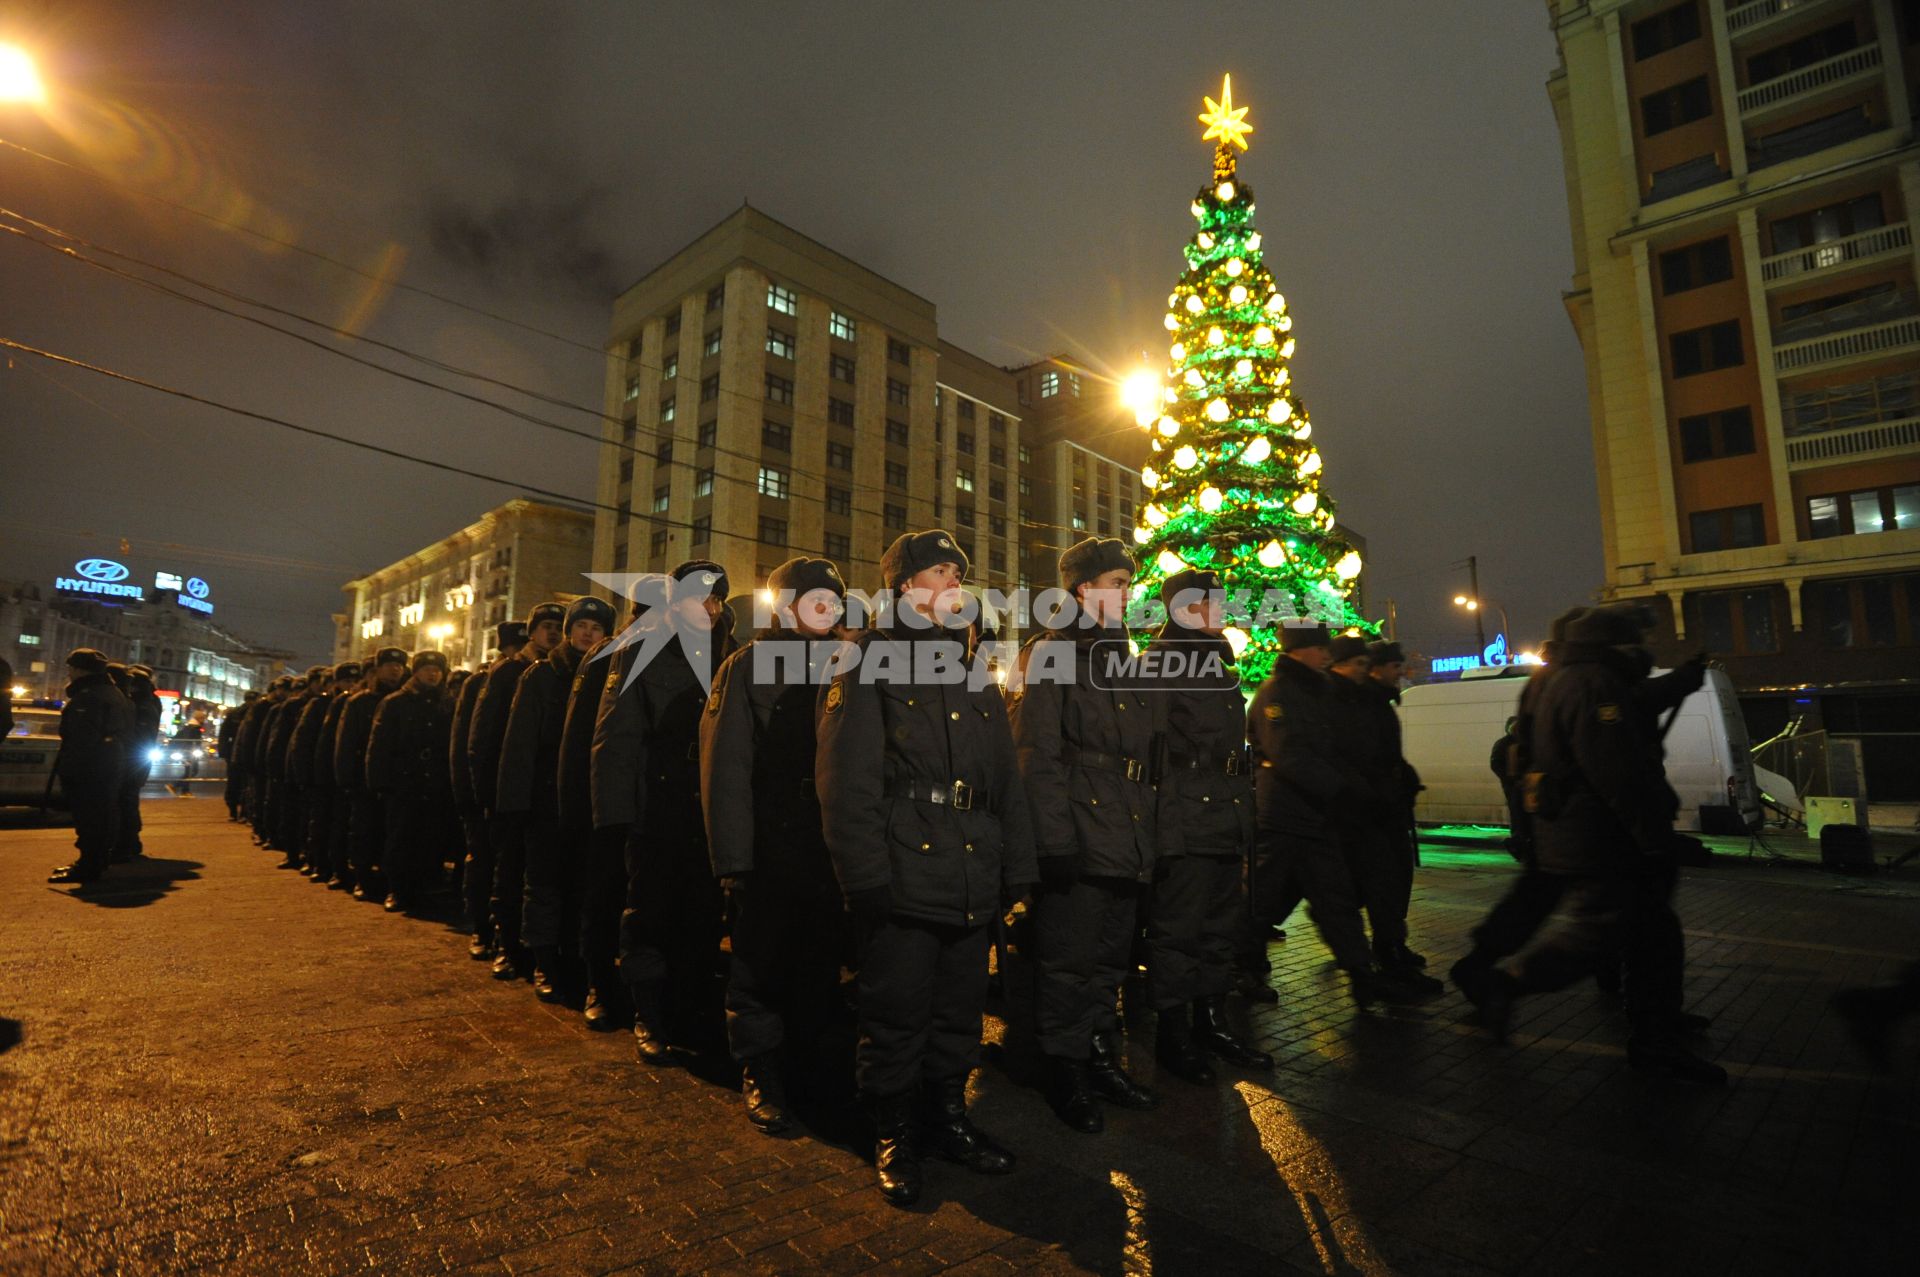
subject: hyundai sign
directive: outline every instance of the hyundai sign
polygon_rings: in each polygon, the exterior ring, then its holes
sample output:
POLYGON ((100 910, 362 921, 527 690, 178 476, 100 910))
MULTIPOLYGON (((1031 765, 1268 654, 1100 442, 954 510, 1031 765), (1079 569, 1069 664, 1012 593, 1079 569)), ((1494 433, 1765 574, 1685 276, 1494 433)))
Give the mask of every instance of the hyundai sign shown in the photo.
POLYGON ((73 577, 55 577, 54 588, 59 592, 100 597, 144 600, 143 587, 126 582, 131 573, 127 567, 116 561, 100 558, 87 558, 76 563, 73 577))
POLYGON ((211 614, 214 606, 206 600, 211 588, 201 577, 184 578, 178 573, 162 570, 155 573, 155 589, 161 591, 170 591, 174 593, 176 603, 181 607, 204 614, 211 614))

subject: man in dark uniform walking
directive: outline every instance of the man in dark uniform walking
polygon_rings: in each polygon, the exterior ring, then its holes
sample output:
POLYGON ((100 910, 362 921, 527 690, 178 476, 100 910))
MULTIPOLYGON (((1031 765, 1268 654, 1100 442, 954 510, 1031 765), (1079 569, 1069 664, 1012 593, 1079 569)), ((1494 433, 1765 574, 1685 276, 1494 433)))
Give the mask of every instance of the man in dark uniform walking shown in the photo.
POLYGON ((582 659, 612 629, 613 613, 608 602, 590 595, 574 600, 565 610, 563 640, 519 679, 502 743, 495 795, 495 812, 522 820, 526 862, 521 941, 534 959, 534 992, 542 1001, 559 1002, 583 994, 584 980, 577 969, 576 950, 580 927, 580 888, 584 884, 578 866, 587 849, 560 828, 558 800, 560 741, 569 694, 582 659))
POLYGON ((226 777, 223 797, 228 808, 230 821, 240 821, 244 807, 246 779, 244 768, 237 751, 240 730, 248 714, 260 698, 259 691, 247 691, 240 706, 230 707, 222 719, 216 741, 216 753, 226 766, 226 777))
POLYGON ((523 621, 501 622, 496 629, 496 655, 492 662, 465 682, 456 698, 449 752, 454 801, 466 846, 461 882, 470 938, 468 950, 472 959, 491 962, 496 955, 490 900, 494 861, 486 817, 472 773, 468 744, 472 728, 474 710, 492 675, 515 658, 527 641, 526 627, 523 621))
POLYGON ((74 822, 78 857, 72 864, 56 868, 49 876, 49 882, 82 884, 96 880, 106 871, 117 844, 117 827, 122 807, 121 788, 129 739, 135 732, 133 706, 108 676, 108 660, 99 650, 78 647, 67 658, 69 679, 60 721, 61 743, 55 767, 74 822))
POLYGON ((365 762, 365 785, 382 805, 383 863, 389 889, 383 904, 388 913, 415 909, 438 875, 451 791, 448 769, 448 751, 452 714, 443 686, 448 664, 445 654, 433 649, 413 654, 409 681, 378 701, 369 733, 365 762))
POLYGON ((878 1190, 892 1204, 905 1206, 920 1199, 924 1175, 913 1136, 917 1106, 931 1149, 982 1174, 1008 1173, 1016 1159, 972 1124, 966 1108, 965 1083, 979 1061, 992 922, 1038 881, 1029 806, 1001 691, 980 665, 968 666, 964 647, 967 559, 949 533, 939 529, 900 535, 880 563, 892 602, 891 615, 857 639, 858 664, 824 686, 817 718, 816 784, 826 844, 860 944, 857 1083, 876 1127, 875 1167, 878 1190))
POLYGON ((1104 1129, 1101 1101, 1132 1109, 1150 1109, 1158 1099, 1122 1068, 1117 1012, 1120 987, 1129 968, 1142 885, 1153 880, 1158 804, 1154 772, 1156 753, 1163 746, 1167 700, 1134 683, 1124 664, 1132 653, 1123 624, 1126 592, 1136 565, 1119 539, 1090 537, 1069 548, 1058 558, 1061 583, 1080 608, 1070 628, 1037 636, 1023 650, 1012 692, 1012 729, 1032 816, 1041 883, 1035 902, 1032 934, 1037 1042, 1049 1061, 1049 1099, 1062 1121, 1088 1134, 1104 1129))
POLYGON ((370 672, 363 667, 364 686, 352 694, 343 710, 336 737, 334 755, 334 778, 337 788, 346 796, 348 809, 348 870, 352 879, 353 898, 381 902, 387 893, 379 875, 386 845, 380 798, 370 789, 366 768, 367 752, 374 718, 383 699, 397 690, 409 675, 409 654, 402 648, 385 646, 375 654, 370 672))
POLYGON ((493 864, 486 902, 498 949, 491 970, 498 980, 520 980, 532 974, 532 959, 523 947, 521 934, 525 887, 525 813, 501 811, 497 803, 500 757, 512 704, 522 677, 559 645, 566 608, 555 602, 534 605, 526 622, 527 643, 491 671, 474 707, 467 743, 470 781, 486 822, 493 864))
POLYGON ((672 570, 669 604, 642 622, 659 645, 652 658, 616 683, 610 676, 596 725, 592 761, 596 820, 631 827, 626 845, 627 895, 620 923, 619 964, 634 1014, 633 1033, 637 1055, 650 1065, 674 1062, 673 1042, 687 1044, 704 1038, 719 1004, 711 993, 722 929, 720 894, 709 864, 700 806, 698 729, 714 673, 734 648, 725 602, 730 585, 723 568, 710 560, 691 560, 672 570))
POLYGON ((768 1135, 790 1130, 783 1046, 808 1042, 824 1027, 837 994, 844 935, 839 891, 824 840, 814 782, 816 678, 839 644, 832 632, 844 609, 846 587, 836 566, 827 560, 801 557, 784 562, 769 575, 766 588, 774 595, 775 622, 721 665, 700 728, 701 797, 712 869, 725 887, 731 954, 725 1002, 729 1052, 742 1069, 742 1094, 749 1122, 768 1135))
POLYGON ((1270 1069, 1272 1059, 1241 1038, 1226 1019, 1225 999, 1233 985, 1235 949, 1246 915, 1241 869, 1253 839, 1256 818, 1251 761, 1246 745, 1245 704, 1232 648, 1224 638, 1224 596, 1219 578, 1212 572, 1190 569, 1167 576, 1160 590, 1168 617, 1148 651, 1183 658, 1182 669, 1166 674, 1168 686, 1153 693, 1167 699, 1167 736, 1160 796, 1160 842, 1147 936, 1150 993, 1157 1015, 1156 1058, 1171 1074, 1198 1085, 1215 1081, 1210 1054, 1241 1068, 1270 1069))
POLYGON ((127 751, 127 762, 122 774, 120 794, 121 810, 113 859, 117 862, 129 861, 144 854, 141 834, 143 823, 140 808, 140 794, 151 773, 152 753, 159 741, 162 708, 153 683, 151 668, 142 663, 125 666, 124 691, 133 708, 135 720, 127 751))

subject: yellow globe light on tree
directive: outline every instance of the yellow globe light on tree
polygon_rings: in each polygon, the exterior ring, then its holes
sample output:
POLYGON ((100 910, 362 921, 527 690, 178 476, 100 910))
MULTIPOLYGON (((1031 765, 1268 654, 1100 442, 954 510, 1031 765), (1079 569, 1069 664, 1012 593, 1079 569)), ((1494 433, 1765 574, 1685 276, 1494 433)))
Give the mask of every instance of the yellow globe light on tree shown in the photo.
POLYGON ((1188 565, 1170 550, 1162 550, 1156 560, 1156 565, 1163 576, 1170 575, 1185 570, 1188 565))
POLYGON ((1183 470, 1189 470, 1198 465, 1199 459, 1196 450, 1190 445, 1184 445, 1174 453, 1173 462, 1174 466, 1183 470))
POLYGON ((1282 398, 1270 402, 1266 415, 1268 421, 1276 425, 1285 423, 1293 414, 1293 407, 1289 400, 1282 398))
POLYGON ((1334 565, 1334 572, 1342 581, 1349 581, 1358 577, 1363 569, 1363 562, 1357 551, 1350 550, 1334 565))
POLYGON ((1209 485, 1199 494, 1198 503, 1201 509, 1209 513, 1217 512, 1220 508, 1224 501, 1224 496, 1218 488, 1209 485))
POLYGON ((1268 435, 1258 435, 1243 450, 1241 460, 1245 465, 1258 465, 1265 462, 1271 456, 1272 448, 1268 435))
POLYGON ((1179 422, 1169 416, 1162 416, 1158 423, 1158 431, 1164 437, 1171 439, 1178 435, 1180 427, 1179 422))
POLYGON ((1271 540, 1259 550, 1256 557, 1263 566, 1270 568, 1281 568, 1289 561, 1286 549, 1278 540, 1271 540))
POLYGON ((1310 453, 1301 463, 1298 472, 1302 477, 1308 477, 1319 472, 1323 463, 1319 453, 1315 451, 1310 453))
POLYGON ((1206 409, 1206 415, 1209 421, 1220 423, 1227 421, 1231 414, 1230 407, 1224 399, 1216 398, 1209 402, 1206 409))

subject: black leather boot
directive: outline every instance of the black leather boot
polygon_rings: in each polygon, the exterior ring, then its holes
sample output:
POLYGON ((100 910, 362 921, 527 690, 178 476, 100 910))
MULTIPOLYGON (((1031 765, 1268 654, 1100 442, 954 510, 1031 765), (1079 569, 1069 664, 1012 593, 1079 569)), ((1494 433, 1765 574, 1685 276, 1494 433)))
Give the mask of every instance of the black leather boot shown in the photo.
POLYGON ((1104 1128, 1103 1112, 1090 1087, 1088 1062, 1062 1057, 1051 1057, 1049 1063, 1048 1098, 1057 1115, 1069 1126, 1084 1133, 1100 1133, 1104 1128))
POLYGON ((784 1080, 777 1057, 771 1053, 744 1060, 742 1067, 742 1095, 749 1122, 763 1134, 778 1135, 791 1130, 792 1122, 787 1110, 784 1080))
POLYGON ((903 1207, 912 1205, 919 1200, 923 1187, 923 1169, 911 1138, 911 1093, 886 1097, 868 1097, 867 1106, 874 1122, 876 1135, 875 1158, 876 1181, 881 1194, 890 1204, 903 1207))
POLYGON ((1129 1109, 1148 1110, 1157 1106, 1157 1097, 1125 1072, 1121 1065, 1118 1044, 1112 1031, 1100 1031, 1093 1034, 1088 1071, 1089 1081, 1093 1092, 1103 1100, 1129 1109))
POLYGON ((1007 1174, 1015 1168, 1015 1156, 996 1144, 969 1119, 965 1095, 966 1077, 944 1078, 926 1085, 924 1096, 923 1123, 929 1146, 942 1156, 980 1174, 1007 1174))
POLYGON ((658 990, 632 986, 628 991, 634 1010, 633 1036, 637 1056, 644 1063, 656 1066, 669 1066, 675 1063, 673 1052, 663 1033, 664 1012, 658 990))
POLYGON ((1192 1007, 1194 1036, 1206 1051, 1238 1067, 1252 1069, 1271 1069, 1273 1062, 1268 1054, 1257 1049, 1234 1032, 1225 1015, 1224 997, 1215 996, 1196 1000, 1192 1007))
POLYGON ((542 946, 533 950, 534 968, 532 983, 535 995, 541 1002, 554 1003, 561 1000, 562 993, 557 981, 560 974, 561 956, 557 948, 550 946, 542 946))
POLYGON ((583 1016, 589 1028, 598 1032, 612 1032, 624 1026, 627 1014, 624 986, 613 964, 594 963, 590 973, 588 990, 583 1016))
POLYGON ((1184 1081, 1197 1085, 1210 1085, 1217 1080, 1205 1053, 1196 1041, 1184 1007, 1163 1008, 1158 1014, 1155 1054, 1161 1068, 1184 1081))

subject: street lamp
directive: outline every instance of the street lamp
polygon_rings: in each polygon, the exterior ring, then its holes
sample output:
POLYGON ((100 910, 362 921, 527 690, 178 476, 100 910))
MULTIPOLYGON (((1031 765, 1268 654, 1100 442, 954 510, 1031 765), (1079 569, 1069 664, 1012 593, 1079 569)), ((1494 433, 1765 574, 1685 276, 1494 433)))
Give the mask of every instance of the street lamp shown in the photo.
POLYGON ((24 49, 15 44, 0 42, 0 103, 15 102, 37 105, 46 102, 46 90, 33 59, 24 49))
POLYGON ((1161 378, 1145 366, 1124 378, 1120 386, 1120 401, 1133 412, 1137 425, 1144 427, 1151 423, 1161 414, 1164 403, 1164 390, 1161 378))
MULTIPOLYGON (((1482 618, 1483 600, 1473 596, 1463 595, 1456 595, 1453 601, 1456 606, 1461 607, 1473 614, 1476 626, 1476 633, 1482 654, 1487 646, 1482 618)), ((1508 645, 1512 643, 1511 629, 1507 614, 1503 606, 1497 603, 1485 603, 1499 612, 1501 619, 1501 634, 1506 636, 1508 645)))

